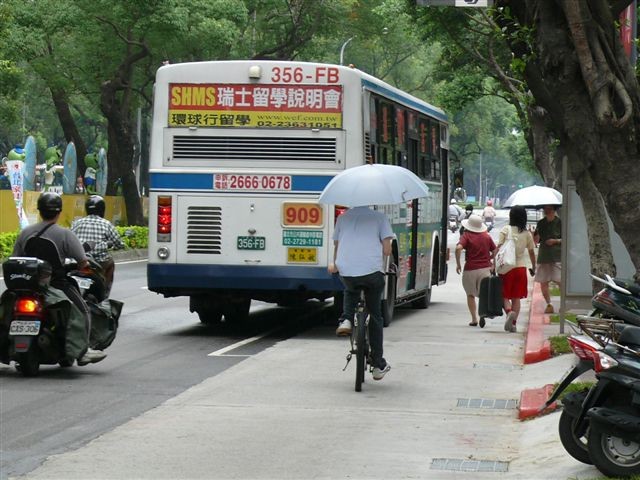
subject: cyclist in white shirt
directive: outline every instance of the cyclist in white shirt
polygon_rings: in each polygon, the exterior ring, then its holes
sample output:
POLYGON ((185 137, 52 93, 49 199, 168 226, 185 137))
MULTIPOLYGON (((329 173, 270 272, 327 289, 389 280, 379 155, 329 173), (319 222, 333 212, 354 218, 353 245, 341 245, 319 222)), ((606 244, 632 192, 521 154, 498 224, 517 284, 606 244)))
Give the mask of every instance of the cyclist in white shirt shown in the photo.
POLYGON ((350 335, 352 331, 352 321, 362 288, 365 292, 365 301, 370 314, 369 331, 374 380, 381 380, 391 367, 383 357, 383 321, 381 309, 382 296, 385 284, 383 270, 383 257, 392 254, 391 242, 394 235, 388 218, 382 213, 365 206, 351 208, 337 219, 334 234, 334 261, 327 267, 330 273, 340 273, 341 282, 345 285, 343 311, 336 334, 342 336, 350 335))

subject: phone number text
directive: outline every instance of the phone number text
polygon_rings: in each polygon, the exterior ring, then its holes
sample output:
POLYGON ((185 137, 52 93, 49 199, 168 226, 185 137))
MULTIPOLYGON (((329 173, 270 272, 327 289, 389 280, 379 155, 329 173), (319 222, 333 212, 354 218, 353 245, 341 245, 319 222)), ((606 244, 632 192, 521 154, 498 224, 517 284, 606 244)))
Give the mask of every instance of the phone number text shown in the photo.
POLYGON ((291 176, 283 175, 247 175, 225 174, 216 174, 214 177, 214 189, 219 190, 291 190, 292 186, 292 181, 291 176))

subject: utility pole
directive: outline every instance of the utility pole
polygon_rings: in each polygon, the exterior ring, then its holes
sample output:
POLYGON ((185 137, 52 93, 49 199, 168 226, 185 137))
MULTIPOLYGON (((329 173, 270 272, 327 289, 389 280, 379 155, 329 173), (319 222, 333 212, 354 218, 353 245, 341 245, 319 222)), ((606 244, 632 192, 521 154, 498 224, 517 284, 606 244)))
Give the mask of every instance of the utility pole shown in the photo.
POLYGON ((477 200, 479 204, 482 200, 483 189, 482 188, 482 167, 483 155, 481 151, 480 155, 479 176, 478 198, 477 200))
POLYGON ((341 48, 340 53, 340 65, 343 65, 344 59, 344 53, 346 46, 356 37, 350 37, 349 39, 344 42, 341 48))

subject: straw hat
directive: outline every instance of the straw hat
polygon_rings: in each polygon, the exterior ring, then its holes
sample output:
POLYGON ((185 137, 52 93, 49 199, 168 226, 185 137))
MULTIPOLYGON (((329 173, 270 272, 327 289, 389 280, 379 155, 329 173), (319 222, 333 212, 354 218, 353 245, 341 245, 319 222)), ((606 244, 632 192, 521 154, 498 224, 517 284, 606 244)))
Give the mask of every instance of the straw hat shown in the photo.
POLYGON ((462 225, 465 229, 469 231, 478 233, 482 232, 487 231, 487 227, 480 216, 473 214, 469 216, 469 218, 462 221, 462 225))

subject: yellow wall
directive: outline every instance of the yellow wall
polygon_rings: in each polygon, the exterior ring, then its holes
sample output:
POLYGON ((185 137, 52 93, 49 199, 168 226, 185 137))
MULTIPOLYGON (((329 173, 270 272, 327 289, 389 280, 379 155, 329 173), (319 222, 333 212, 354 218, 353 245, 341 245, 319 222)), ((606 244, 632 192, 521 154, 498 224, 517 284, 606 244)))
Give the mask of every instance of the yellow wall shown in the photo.
MULTIPOLYGON (((12 232, 19 228, 18 219, 11 190, 0 190, 0 233, 12 232)), ((80 195, 62 195, 63 203, 63 208, 61 217, 59 223, 63 226, 69 227, 72 221, 85 215, 84 204, 86 199, 86 195, 78 194, 80 195)), ((106 208, 105 217, 115 225, 126 225, 126 210, 123 197, 117 196, 105 196, 106 208)), ((30 224, 36 223, 40 221, 37 209, 37 199, 41 192, 28 191, 24 191, 24 209, 30 224)))

